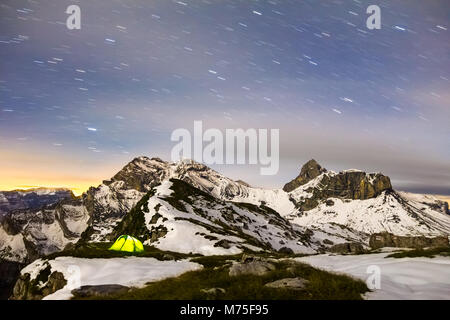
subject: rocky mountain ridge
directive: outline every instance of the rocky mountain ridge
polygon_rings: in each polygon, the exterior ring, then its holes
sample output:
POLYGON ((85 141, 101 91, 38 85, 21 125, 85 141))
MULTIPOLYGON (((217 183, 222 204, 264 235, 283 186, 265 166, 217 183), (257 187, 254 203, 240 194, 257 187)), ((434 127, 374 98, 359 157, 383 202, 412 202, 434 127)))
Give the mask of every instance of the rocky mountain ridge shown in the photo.
POLYGON ((191 161, 170 163, 157 158, 139 157, 134 159, 109 180, 105 180, 100 186, 91 188, 80 197, 61 201, 38 209, 17 210, 14 215, 8 215, 0 227, 0 258, 26 263, 46 254, 60 251, 81 241, 88 242, 110 241, 119 232, 138 231, 147 243, 158 246, 162 249, 181 250, 181 244, 192 243, 190 250, 195 253, 196 246, 202 244, 204 254, 222 252, 235 252, 251 247, 255 250, 286 250, 299 253, 322 251, 338 243, 355 242, 368 246, 370 234, 385 231, 401 236, 430 236, 450 234, 450 217, 440 210, 443 204, 436 199, 426 198, 412 198, 407 194, 393 191, 389 178, 381 174, 368 174, 358 170, 350 170, 337 173, 324 169, 314 160, 309 161, 302 169, 298 177, 281 189, 261 189, 228 178, 202 164, 191 161), (172 200, 183 194, 182 190, 191 190, 180 199, 172 200), (183 231, 197 230, 193 233, 183 231), (133 211, 137 218, 130 215, 133 211), (133 230, 127 229, 134 224, 133 230))
POLYGON ((14 210, 27 209, 35 209, 67 199, 74 198, 74 196, 71 190, 62 188, 32 188, 34 189, 6 191, 0 191, 0 217, 14 210))

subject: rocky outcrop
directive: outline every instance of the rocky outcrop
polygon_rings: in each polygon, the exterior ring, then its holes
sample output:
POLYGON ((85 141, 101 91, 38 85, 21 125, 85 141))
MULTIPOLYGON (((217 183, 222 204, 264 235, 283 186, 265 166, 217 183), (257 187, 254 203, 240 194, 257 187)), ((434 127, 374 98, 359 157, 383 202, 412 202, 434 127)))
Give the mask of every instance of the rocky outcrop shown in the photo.
POLYGON ((360 254, 365 252, 364 247, 359 243, 343 243, 341 244, 337 244, 329 248, 328 251, 329 251, 333 253, 344 254, 360 254))
POLYGON ((417 237, 399 236, 394 235, 390 233, 384 232, 371 235, 369 242, 369 244, 372 249, 376 249, 384 247, 414 248, 437 247, 450 247, 448 236, 444 236, 429 238, 421 236, 417 237))
POLYGON ((450 215, 449 206, 448 202, 442 202, 441 208, 442 212, 448 215, 450 215))
POLYGON ((284 191, 289 192, 294 190, 300 186, 305 184, 313 179, 317 177, 321 174, 327 171, 326 169, 321 167, 313 158, 305 164, 301 169, 300 174, 293 180, 286 184, 283 188, 284 191))
POLYGON ((333 197, 356 200, 363 200, 376 197, 386 190, 391 190, 392 188, 390 178, 379 173, 373 173, 367 174, 361 171, 345 171, 339 173, 336 175, 324 176, 316 193, 322 197, 320 198, 331 198, 333 197))
POLYGON ((77 289, 72 290, 71 294, 73 294, 75 299, 80 298, 86 298, 91 297, 104 298, 111 295, 118 295, 127 293, 131 289, 128 287, 116 284, 109 284, 107 285, 89 285, 83 286, 77 289))
POLYGON ((309 282, 308 280, 298 277, 295 278, 288 278, 277 280, 276 281, 265 284, 266 287, 278 289, 302 290, 303 290, 309 282))
POLYGON ((7 261, 0 259, 0 300, 6 300, 11 296, 15 283, 17 279, 20 274, 20 270, 24 267, 24 264, 19 263, 15 262, 7 261))
POLYGON ((243 255, 242 262, 235 263, 230 267, 229 274, 230 276, 251 275, 256 275, 261 276, 266 274, 276 269, 276 268, 273 264, 258 257, 248 256, 243 255))
POLYGON ((26 273, 20 276, 16 283, 14 287, 12 296, 9 298, 12 300, 40 300, 44 297, 53 293, 63 288, 67 284, 66 280, 61 272, 55 272, 51 273, 49 265, 45 270, 41 271, 39 275, 36 279, 31 279, 29 273, 26 273))
POLYGON ((108 186, 115 182, 121 182, 123 189, 133 189, 142 192, 146 192, 158 184, 168 176, 170 164, 158 158, 150 158, 143 156, 134 159, 129 163, 112 178, 104 181, 102 183, 108 186))
POLYGON ((219 295, 227 293, 226 292, 226 290, 222 288, 216 287, 218 288, 201 289, 200 291, 207 294, 212 296, 214 297, 219 295))
POLYGON ((131 234, 135 237, 142 241, 150 240, 152 238, 152 234, 146 226, 145 219, 145 214, 144 210, 148 210, 148 203, 149 199, 153 196, 155 191, 153 190, 147 193, 136 205, 136 206, 131 209, 129 213, 127 213, 114 229, 112 233, 107 237, 110 241, 114 241, 118 237, 123 234, 131 234))
POLYGON ((294 252, 291 248, 285 247, 283 247, 279 249, 278 252, 282 254, 288 254, 286 255, 293 254, 294 254, 294 252))
POLYGON ((353 200, 364 200, 377 197, 383 192, 392 190, 390 178, 379 173, 367 173, 357 170, 349 170, 337 173, 328 171, 320 166, 315 160, 311 160, 303 166, 300 174, 297 178, 285 185, 283 189, 288 192, 295 192, 296 189, 303 186, 302 191, 310 196, 298 198, 295 195, 291 196, 291 201, 302 211, 307 211, 313 209, 321 202, 325 202, 327 206, 331 206, 335 203, 328 198, 337 198, 353 200), (313 179, 317 179, 317 183, 311 186, 305 185, 313 179))
POLYGON ((0 228, 9 236, 20 238, 23 243, 19 248, 25 250, 25 253, 18 257, 14 255, 7 243, 2 243, 0 238, 0 256, 8 260, 20 262, 30 262, 39 257, 59 251, 63 250, 66 245, 77 240, 89 220, 88 212, 81 205, 81 198, 65 199, 55 204, 45 206, 39 209, 30 209, 16 210, 6 215, 2 220, 0 224, 0 228))

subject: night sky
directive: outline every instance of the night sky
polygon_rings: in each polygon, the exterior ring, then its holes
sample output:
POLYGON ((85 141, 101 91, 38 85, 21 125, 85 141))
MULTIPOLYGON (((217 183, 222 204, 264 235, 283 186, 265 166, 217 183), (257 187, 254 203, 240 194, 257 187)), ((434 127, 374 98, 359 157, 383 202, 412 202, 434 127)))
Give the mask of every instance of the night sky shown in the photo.
POLYGON ((279 187, 297 175, 301 165, 312 157, 334 171, 351 168, 382 172, 390 176, 396 189, 450 195, 450 0, 355 1, 283 0, 277 1, 183 0, 139 1, 0 0, 0 190, 35 186, 67 186, 79 192, 110 177, 135 156, 144 155, 170 160, 172 130, 179 128, 193 129, 193 120, 202 120, 205 128, 280 128, 280 170, 277 176, 259 176, 259 166, 212 166, 230 177, 265 187, 279 187), (73 3, 81 7, 81 30, 67 30, 65 9, 73 3), (368 30, 366 8, 373 3, 381 7, 382 30, 368 30))

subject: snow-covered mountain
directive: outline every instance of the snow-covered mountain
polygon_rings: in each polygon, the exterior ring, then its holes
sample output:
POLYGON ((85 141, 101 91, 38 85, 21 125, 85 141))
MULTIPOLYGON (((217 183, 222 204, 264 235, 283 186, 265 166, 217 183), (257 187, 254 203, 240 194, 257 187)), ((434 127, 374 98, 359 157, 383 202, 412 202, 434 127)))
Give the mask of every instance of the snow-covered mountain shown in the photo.
POLYGON ((61 250, 78 242, 93 242, 110 241, 123 232, 132 234, 161 249, 186 253, 217 254, 239 253, 243 250, 283 250, 287 252, 308 253, 327 250, 332 245, 351 241, 367 245, 371 234, 384 231, 407 236, 422 235, 427 236, 450 235, 450 217, 443 202, 429 196, 415 195, 393 191, 389 178, 379 173, 367 173, 357 170, 349 170, 338 173, 326 170, 313 160, 304 165, 298 177, 281 189, 265 189, 253 187, 243 182, 230 179, 202 164, 190 161, 170 163, 157 158, 139 157, 129 163, 113 177, 95 188, 91 188, 79 198, 68 199, 37 209, 16 210, 14 215, 7 214, 0 227, 0 257, 13 261, 28 262, 40 256, 61 250))

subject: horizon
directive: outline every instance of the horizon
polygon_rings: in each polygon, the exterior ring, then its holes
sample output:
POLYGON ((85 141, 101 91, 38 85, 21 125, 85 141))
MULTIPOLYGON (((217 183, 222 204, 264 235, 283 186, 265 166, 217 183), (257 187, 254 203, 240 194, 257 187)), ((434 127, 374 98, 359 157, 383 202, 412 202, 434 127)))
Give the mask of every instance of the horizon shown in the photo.
MULTIPOLYGON (((107 177, 102 178, 101 180, 92 182, 92 184, 88 183, 84 186, 56 185, 19 185, 15 187, 7 188, 2 188, 3 185, 0 182, 0 192, 5 191, 30 191, 42 188, 43 189, 67 189, 73 192, 74 195, 78 197, 85 193, 91 187, 97 188, 104 181, 110 179, 124 167, 139 157, 146 157, 150 159, 155 158, 160 158, 162 161, 170 163, 176 163, 169 160, 165 160, 156 156, 150 156, 143 155, 134 157, 130 160, 114 173, 107 177)), ((261 186, 250 183, 246 180, 236 177, 228 177, 236 181, 240 180, 249 184, 251 188, 272 189, 282 189, 284 184, 297 177, 303 165, 312 160, 316 160, 316 162, 328 171, 336 172, 340 172, 348 170, 359 170, 368 173, 378 173, 383 174, 383 172, 375 171, 370 172, 360 168, 350 168, 339 170, 334 170, 323 166, 321 162, 313 158, 300 164, 297 172, 292 176, 290 180, 285 181, 282 185, 270 187, 271 186, 261 186)), ((393 189, 402 192, 408 192, 416 194, 422 194, 434 196, 440 200, 448 202, 450 205, 450 194, 445 194, 427 193, 411 190, 404 190, 396 188, 393 183, 393 189)), ((219 166, 210 165, 204 164, 219 173, 226 176, 220 169, 214 168, 219 166)), ((196 161, 191 159, 185 159, 181 161, 196 161)), ((391 180, 392 183, 392 177, 388 176, 391 180)))
POLYGON ((418 193, 450 195, 450 129, 448 125, 450 117, 450 48, 448 18, 450 2, 443 0, 427 3, 417 0, 377 1, 382 13, 381 30, 366 29, 367 8, 371 1, 284 1, 256 2, 226 1, 209 2, 193 0, 187 3, 167 0, 118 2, 114 1, 76 1, 81 8, 81 30, 67 30, 66 3, 49 0, 7 0, 0 5, 0 155, 0 189, 13 189, 19 186, 65 186, 79 194, 113 175, 134 155, 151 154, 170 160, 171 133, 178 128, 192 129, 195 120, 202 120, 205 127, 221 130, 259 128, 280 130, 279 173, 273 176, 260 176, 255 165, 211 166, 224 175, 266 188, 280 187, 299 173, 299 165, 311 158, 319 159, 323 166, 337 171, 352 168, 383 173, 391 178, 395 189, 418 193))

